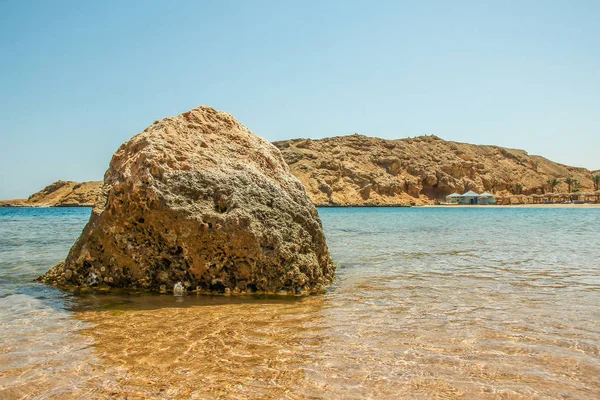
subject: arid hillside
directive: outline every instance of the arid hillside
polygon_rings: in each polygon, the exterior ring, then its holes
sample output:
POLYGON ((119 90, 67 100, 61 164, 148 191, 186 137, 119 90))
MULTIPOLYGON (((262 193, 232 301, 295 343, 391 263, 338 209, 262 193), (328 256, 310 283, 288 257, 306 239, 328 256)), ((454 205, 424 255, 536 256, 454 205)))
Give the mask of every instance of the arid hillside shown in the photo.
POLYGON ((95 200, 100 191, 102 185, 102 181, 92 181, 80 183, 72 181, 62 181, 58 180, 40 191, 32 195, 27 199, 0 201, 0 206, 27 207, 58 207, 79 206, 84 207, 89 206, 93 206, 95 200))
MULTIPOLYGON (((595 187, 590 177, 600 172, 558 164, 540 156, 530 155, 522 150, 504 148, 496 146, 476 145, 445 141, 435 136, 426 136, 394 140, 387 140, 359 135, 350 135, 317 140, 297 139, 273 142, 281 151, 292 172, 305 186, 312 200, 318 205, 362 206, 375 205, 421 205, 433 203, 454 192, 462 193, 470 189, 478 192, 538 194, 552 191, 547 181, 556 178, 560 183, 552 189, 556 192, 565 192, 569 189, 564 182, 567 176, 577 180, 581 191, 593 191, 595 187)), ((0 206, 92 206, 102 184, 100 180, 81 183, 70 181, 57 181, 24 200, 0 201, 0 206)))
POLYGON ((483 145, 475 145, 446 141, 434 136, 430 136, 393 140, 387 140, 355 134, 318 140, 298 139, 275 142, 293 172, 304 184, 316 205, 415 205, 428 204, 444 198, 447 194, 469 190, 505 193, 518 191, 524 194, 551 192, 547 180, 555 178, 561 181, 554 191, 566 191, 565 178, 571 177, 577 180, 581 190, 594 190, 590 170, 555 163, 540 156, 533 156, 522 150, 483 145))

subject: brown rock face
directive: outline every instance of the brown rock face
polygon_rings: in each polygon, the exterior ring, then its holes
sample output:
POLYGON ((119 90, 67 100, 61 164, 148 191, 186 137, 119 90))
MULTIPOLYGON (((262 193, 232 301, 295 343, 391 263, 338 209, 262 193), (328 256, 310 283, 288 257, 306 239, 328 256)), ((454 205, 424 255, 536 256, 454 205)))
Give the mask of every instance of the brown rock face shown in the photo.
MULTIPOLYGON (((546 183, 548 179, 557 178, 563 182, 566 177, 571 176, 580 182, 582 191, 593 190, 590 170, 557 164, 539 156, 528 155, 525 151, 491 146, 475 145, 446 141, 434 136, 424 136, 410 139, 387 140, 359 135, 352 135, 318 140, 298 139, 274 143, 281 151, 292 172, 302 181, 316 205, 363 206, 394 205, 420 205, 432 203, 453 192, 463 193, 468 190, 498 192, 509 192, 514 185, 521 184, 525 195, 550 191, 546 183)), ((564 192, 568 186, 564 183, 555 189, 564 192)))
POLYGON ((104 180, 103 195, 99 197, 87 226, 65 260, 39 279, 44 282, 65 287, 99 286, 156 290, 195 290, 209 292, 313 293, 322 291, 333 279, 334 271, 318 214, 300 181, 292 175, 277 148, 248 130, 229 114, 206 107, 200 107, 176 117, 157 121, 143 132, 121 146, 114 155, 104 180))
POLYGON ((102 185, 102 181, 91 181, 82 183, 71 181, 63 181, 59 180, 47 186, 40 191, 32 195, 27 199, 0 201, 0 206, 27 207, 89 207, 93 206, 97 197, 100 193, 102 185))

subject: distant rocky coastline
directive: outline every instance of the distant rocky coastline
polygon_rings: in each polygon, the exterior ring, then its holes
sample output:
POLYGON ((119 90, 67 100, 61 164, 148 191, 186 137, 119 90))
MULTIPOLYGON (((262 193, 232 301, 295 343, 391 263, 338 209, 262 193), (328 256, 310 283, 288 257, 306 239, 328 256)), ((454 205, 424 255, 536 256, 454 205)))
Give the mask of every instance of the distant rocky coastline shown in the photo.
POLYGON ((529 155, 526 151, 495 146, 477 145, 445 141, 433 135, 394 140, 386 140, 356 134, 317 140, 301 139, 274 142, 281 151, 292 172, 305 186, 314 203, 318 206, 401 206, 434 204, 454 192, 462 193, 468 190, 473 190, 479 193, 486 191, 499 194, 540 194, 554 190, 566 190, 565 178, 569 177, 576 181, 580 191, 593 191, 595 186, 591 178, 594 173, 584 168, 577 168, 555 163, 541 156, 529 155), (558 187, 549 187, 548 180, 557 179, 558 187))
POLYGON ((92 207, 101 189, 102 181, 90 181, 81 183, 73 181, 64 181, 60 180, 47 186, 39 192, 33 194, 27 199, 21 199, 0 201, 0 207, 92 207))
MULTIPOLYGON (((293 139, 273 143, 282 153, 293 174, 303 183, 312 201, 318 206, 405 206, 434 204, 454 192, 462 193, 468 190, 479 192, 487 191, 500 194, 542 194, 554 191, 564 191, 568 188, 564 182, 567 177, 576 180, 581 191, 597 191, 591 176, 600 174, 600 170, 592 171, 556 163, 540 156, 530 155, 522 150, 445 141, 435 136, 388 140, 354 134, 317 140, 307 139, 293 139), (559 186, 555 188, 549 187, 548 182, 554 179, 559 180, 559 186)), ((0 207, 91 207, 102 186, 102 181, 93 181, 80 183, 71 181, 58 181, 25 199, 0 201, 0 207)))

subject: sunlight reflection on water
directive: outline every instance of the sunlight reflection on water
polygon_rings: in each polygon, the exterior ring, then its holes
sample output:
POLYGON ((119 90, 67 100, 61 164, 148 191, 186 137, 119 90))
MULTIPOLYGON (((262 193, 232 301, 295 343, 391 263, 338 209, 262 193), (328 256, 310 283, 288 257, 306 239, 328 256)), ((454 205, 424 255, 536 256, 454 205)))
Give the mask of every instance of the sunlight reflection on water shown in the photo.
POLYGON ((272 297, 90 295, 76 298, 29 281, 65 256, 90 214, 78 211, 38 216, 0 214, 0 299, 3 303, 0 350, 0 396, 46 389, 61 397, 68 396, 162 398, 525 398, 600 398, 600 255, 599 210, 543 209, 357 209, 320 209, 329 247, 338 266, 338 279, 324 296, 291 299, 272 297))

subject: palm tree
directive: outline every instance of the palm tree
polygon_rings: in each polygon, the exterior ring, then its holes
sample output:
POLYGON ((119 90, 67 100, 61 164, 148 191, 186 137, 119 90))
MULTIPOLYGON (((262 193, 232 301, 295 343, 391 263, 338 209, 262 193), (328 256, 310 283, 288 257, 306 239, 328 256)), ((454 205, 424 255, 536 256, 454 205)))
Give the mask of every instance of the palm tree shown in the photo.
POLYGON ((554 188, 560 184, 560 182, 558 179, 554 178, 547 180, 547 184, 548 184, 550 188, 552 193, 554 193, 554 188))
POLYGON ((592 175, 592 177, 591 177, 594 184, 594 190, 597 191, 599 190, 600 186, 600 174, 595 174, 597 175, 592 175))
POLYGON ((571 193, 571 188, 574 183, 577 180, 569 176, 565 180, 565 182, 568 186, 568 193, 571 193))
POLYGON ((517 193, 514 193, 519 195, 522 194, 523 188, 524 188, 523 184, 519 183, 518 183, 514 185, 515 192, 517 193))
POLYGON ((580 186, 581 186, 579 181, 575 179, 572 184, 572 192, 579 192, 580 190, 580 186))

